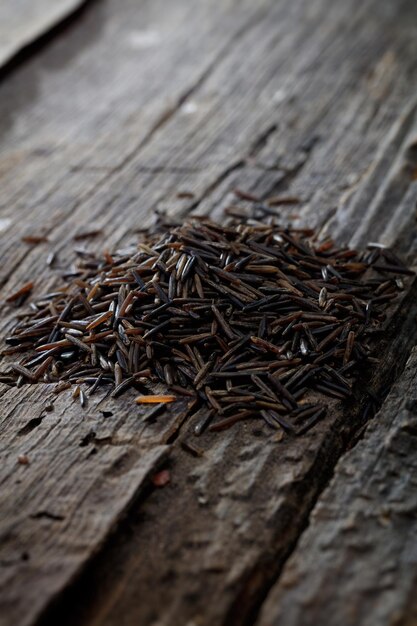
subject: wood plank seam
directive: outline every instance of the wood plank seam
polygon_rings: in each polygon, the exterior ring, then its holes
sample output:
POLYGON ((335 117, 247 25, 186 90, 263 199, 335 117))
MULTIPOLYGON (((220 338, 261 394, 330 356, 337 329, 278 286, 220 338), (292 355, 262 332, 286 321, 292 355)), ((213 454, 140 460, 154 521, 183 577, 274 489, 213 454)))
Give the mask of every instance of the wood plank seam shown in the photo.
MULTIPOLYGON (((296 534, 292 535, 292 530, 288 530, 288 542, 287 549, 279 560, 279 566, 271 577, 271 569, 275 568, 271 562, 270 567, 264 561, 256 564, 245 580, 241 590, 226 616, 222 626, 252 626, 260 613, 262 606, 269 591, 279 580, 285 564, 293 553, 304 533, 309 526, 309 521, 322 494, 331 482, 338 464, 347 451, 351 452, 362 440, 367 432, 365 428, 373 419, 369 417, 364 420, 359 420, 345 439, 341 433, 339 442, 334 447, 332 451, 332 462, 327 464, 326 470, 323 474, 320 468, 321 458, 317 458, 318 464, 312 471, 312 475, 317 477, 322 474, 309 495, 304 492, 303 501, 309 503, 296 534), (258 589, 253 601, 248 603, 248 599, 258 589)), ((375 388, 376 376, 368 383, 367 388, 372 390, 380 399, 381 406, 389 395, 404 371, 411 354, 417 342, 417 333, 416 314, 414 313, 409 317, 406 336, 410 341, 403 346, 403 351, 398 354, 398 360, 393 368, 375 388)), ((414 279, 414 285, 404 304, 403 309, 408 308, 417 296, 417 281, 414 279)), ((395 337, 397 333, 398 323, 394 323, 394 327, 390 331, 391 337, 395 337)), ((386 339, 385 346, 389 352, 389 343, 386 339)), ((354 411, 352 406, 350 417, 354 411)), ((387 357, 383 355, 382 362, 387 357)), ((294 483, 290 489, 294 490, 294 483)), ((417 312, 417 307, 412 310, 417 312)))
POLYGON ((39 31, 34 31, 31 36, 27 36, 18 44, 13 47, 10 47, 9 51, 0 58, 0 81, 5 79, 19 66, 25 63, 26 60, 33 57, 38 51, 46 46, 54 39, 60 36, 62 32, 73 25, 77 20, 81 18, 90 5, 99 0, 77 0, 59 15, 59 11, 53 21, 44 24, 39 31))
POLYGON ((285 567, 282 576, 265 601, 257 624, 264 626, 283 624, 317 624, 325 615, 330 624, 336 621, 347 626, 355 624, 414 624, 416 619, 414 554, 405 554, 408 546, 415 544, 416 524, 416 502, 413 476, 415 472, 416 401, 415 391, 417 351, 414 347, 402 376, 396 381, 378 415, 369 423, 367 431, 359 445, 339 461, 333 478, 313 510, 311 523, 285 567), (317 579, 313 580, 309 573, 314 566, 311 555, 319 550, 323 555, 323 568, 317 571, 317 579), (331 576, 340 583, 333 588, 333 597, 329 597, 331 576), (306 580, 311 580, 311 588, 305 592, 306 580), (414 570, 410 578, 406 575, 410 568, 414 570), (300 593, 305 601, 300 603, 300 593), (350 602, 346 603, 346 591, 350 602), (340 492, 340 485, 346 488, 340 492))

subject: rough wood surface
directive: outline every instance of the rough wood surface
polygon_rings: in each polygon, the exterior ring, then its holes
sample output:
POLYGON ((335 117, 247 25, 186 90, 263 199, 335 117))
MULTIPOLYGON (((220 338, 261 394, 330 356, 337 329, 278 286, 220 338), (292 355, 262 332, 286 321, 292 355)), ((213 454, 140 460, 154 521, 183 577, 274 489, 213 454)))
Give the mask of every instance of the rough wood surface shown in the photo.
POLYGON ((0 4, 0 67, 10 61, 18 52, 44 35, 52 28, 65 19, 87 0, 3 0, 0 4))
POLYGON ((416 491, 417 379, 417 350, 414 350, 400 379, 394 386, 382 409, 368 427, 364 437, 354 449, 343 457, 337 466, 334 477, 313 511, 309 525, 295 551, 287 563, 275 588, 271 590, 258 622, 259 626, 335 624, 351 625, 364 624, 386 625, 391 624, 411 625, 417 622, 417 606, 415 594, 417 579, 417 504, 416 491))
POLYGON ((37 404, 33 395, 29 406, 25 407, 18 394, 8 400, 13 406, 8 422, 1 430, 2 445, 0 454, 2 466, 0 508, 2 512, 0 572, 1 607, 0 625, 17 624, 24 626, 43 608, 45 594, 51 596, 76 575, 86 558, 96 551, 128 505, 137 498, 150 475, 163 460, 167 453, 167 446, 142 447, 128 442, 95 442, 95 448, 88 444, 92 439, 88 417, 72 415, 68 423, 65 403, 57 404, 53 413, 45 414, 41 399, 45 392, 40 392, 37 404), (18 463, 19 453, 23 451, 30 464, 24 466, 18 463))
MULTIPOLYGON (((104 234, 88 244, 95 249, 134 242, 134 229, 149 220, 153 207, 181 216, 191 211, 219 216, 223 207, 235 201, 232 191, 237 187, 265 197, 288 192, 301 198, 298 206, 281 210, 282 219, 330 230, 336 237, 363 245, 370 237, 391 244, 414 263, 416 259, 416 136, 417 20, 413 1, 350 0, 341 4, 325 0, 199 2, 108 0, 93 4, 71 27, 18 67, 0 85, 0 190, 2 263, 0 273, 3 297, 32 276, 38 293, 57 282, 56 270, 47 269, 44 259, 51 250, 57 251, 57 268, 73 259, 73 236, 94 224, 104 234), (47 234, 49 241, 34 248, 21 243, 22 235, 47 234), (177 197, 184 190, 194 197, 177 197)), ((25 387, 19 391, 1 389, 2 462, 0 471, 7 515, 0 525, 2 537, 0 604, 4 624, 117 624, 250 624, 308 520, 309 514, 340 456, 362 425, 362 407, 336 411, 307 437, 276 443, 264 425, 254 425, 199 439, 204 456, 193 458, 180 446, 191 430, 183 409, 147 422, 129 398, 114 404, 99 398, 83 416, 69 394, 56 400, 55 412, 42 416, 48 389, 25 387), (146 477, 168 448, 172 482, 137 499, 146 477), (112 467, 124 453, 129 460, 127 472, 112 474, 112 467), (28 466, 18 466, 17 455, 26 453, 35 460, 28 466), (44 480, 48 466, 60 468, 54 480, 44 480), (34 516, 46 512, 66 520, 34 516), (94 517, 91 510, 94 492, 97 498, 94 517), (102 408, 114 413, 103 419, 102 408)), ((415 284, 395 316, 380 352, 385 357, 371 384, 376 392, 387 389, 404 364, 417 334, 415 284)), ((11 325, 14 312, 4 308, 0 320, 2 337, 11 325)))
MULTIPOLYGON (((220 439, 214 433, 196 440, 203 456, 195 458, 181 448, 181 442, 192 438, 192 422, 184 427, 170 452, 171 484, 136 507, 132 506, 128 522, 58 607, 47 616, 43 624, 95 624, 98 616, 100 625, 110 626, 123 614, 124 623, 155 624, 191 623, 204 624, 251 624, 260 599, 279 573, 281 566, 305 525, 311 508, 338 458, 361 425, 366 399, 360 396, 359 407, 341 411, 338 407, 313 431, 301 439, 277 441, 266 428, 256 423, 225 432, 220 439), (136 602, 138 592, 146 598, 146 602, 136 602), (206 599, 216 597, 216 601, 208 603, 206 599)), ((408 335, 415 336, 416 294, 414 290, 403 307, 413 317, 408 321, 398 318, 385 350, 381 347, 381 368, 366 388, 378 393, 385 388, 402 364, 408 335), (404 339, 398 342, 404 322, 404 339)))

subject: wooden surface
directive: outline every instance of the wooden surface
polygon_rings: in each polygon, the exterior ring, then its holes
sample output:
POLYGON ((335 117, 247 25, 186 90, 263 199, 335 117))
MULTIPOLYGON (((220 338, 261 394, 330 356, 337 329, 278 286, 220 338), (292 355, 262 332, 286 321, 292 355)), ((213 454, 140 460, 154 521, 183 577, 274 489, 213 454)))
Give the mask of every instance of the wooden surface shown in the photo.
POLYGON ((415 591, 417 576, 417 528, 415 523, 417 511, 416 485, 417 387, 417 350, 414 350, 400 379, 393 387, 382 409, 369 426, 362 440, 337 465, 333 479, 322 495, 310 518, 310 524, 283 570, 280 579, 271 591, 262 610, 259 626, 338 623, 352 625, 369 623, 382 624, 415 624, 417 617, 415 591))
POLYGON ((0 4, 0 67, 8 62, 23 49, 38 40, 57 25, 66 19, 77 9, 82 6, 85 0, 3 0, 0 4))
MULTIPOLYGON (((217 215, 235 199, 232 189, 239 188, 265 197, 283 192, 300 197, 300 205, 280 210, 282 221, 313 225, 357 246, 374 239, 391 245, 411 263, 416 263, 417 131, 415 88, 417 73, 417 16, 413 0, 348 0, 340 4, 326 0, 240 0, 187 2, 183 0, 106 0, 92 3, 45 43, 9 70, 0 84, 0 284, 4 298, 30 277, 38 294, 57 283, 59 268, 73 261, 74 235, 94 225, 104 233, 87 244, 94 249, 123 246, 135 240, 134 230, 150 220, 152 208, 183 216, 191 212, 217 215), (49 242, 30 247, 20 240, 26 234, 46 234, 49 242), (45 264, 50 251, 58 252, 55 270, 45 264)), ((371 507, 358 496, 366 474, 385 484, 388 494, 397 492, 396 474, 384 470, 383 454, 402 473, 401 455, 395 453, 398 436, 410 456, 414 430, 393 422, 397 402, 390 397, 374 427, 354 448, 363 431, 367 386, 384 397, 398 378, 395 389, 411 390, 415 359, 402 371, 417 338, 417 286, 411 281, 380 345, 381 367, 357 389, 361 400, 355 407, 338 408, 306 437, 276 442, 265 425, 243 426, 196 440, 203 456, 195 458, 181 447, 192 429, 185 405, 153 420, 128 397, 113 403, 98 397, 83 413, 68 392, 55 399, 44 387, 1 388, 0 443, 0 624, 159 625, 229 626, 284 623, 281 610, 288 593, 293 624, 310 623, 310 605, 304 600, 310 577, 335 584, 335 568, 348 564, 357 579, 349 588, 363 608, 356 613, 356 624, 399 624, 412 625, 415 575, 399 547, 402 537, 414 537, 415 511, 400 517, 401 529, 388 523, 368 548, 370 556, 351 548, 348 537, 333 544, 352 510, 358 528, 371 507), (389 559, 405 584, 400 594, 376 585, 370 594, 378 610, 369 608, 365 580, 371 589, 382 561, 377 548, 386 539, 389 559), (171 482, 164 489, 153 488, 150 478, 161 467, 169 467, 171 482), (306 577, 288 590, 285 585, 295 566, 306 577), (368 450, 381 449, 381 464, 367 465, 368 450), (335 503, 334 520, 319 517, 335 503), (20 453, 29 456, 29 466, 16 463, 20 453), (393 427, 394 451, 385 442, 393 427), (362 558, 368 565, 361 585, 362 558), (334 482, 323 493, 336 467, 334 482), (44 410, 52 398, 54 411, 44 410), (357 468, 357 482, 348 476, 357 468)), ((332 595, 332 623, 349 624, 351 603, 340 591, 332 595)), ((325 597, 313 592, 310 596, 318 623, 326 623, 325 597)), ((3 306, 0 323, 2 337, 11 326, 14 312, 3 306)), ((403 500, 411 496, 412 478, 401 482, 403 500)), ((363 531, 365 540, 377 521, 373 517, 363 531)))

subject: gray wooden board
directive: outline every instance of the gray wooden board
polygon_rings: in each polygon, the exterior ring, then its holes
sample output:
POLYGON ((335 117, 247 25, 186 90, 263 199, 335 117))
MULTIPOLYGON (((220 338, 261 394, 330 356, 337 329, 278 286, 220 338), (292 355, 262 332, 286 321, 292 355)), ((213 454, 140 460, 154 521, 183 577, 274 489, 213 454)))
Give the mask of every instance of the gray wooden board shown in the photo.
MULTIPOLYGON (((45 415, 35 433, 30 430, 29 415, 42 415, 42 404, 31 399, 29 407, 15 398, 9 398, 15 407, 20 406, 8 419, 14 427, 6 449, 1 450, 2 478, 0 505, 2 513, 1 530, 1 569, 0 573, 1 601, 0 624, 28 624, 43 607, 46 595, 51 596, 76 575, 84 561, 96 551, 110 531, 115 528, 119 517, 130 503, 137 498, 167 454, 167 446, 140 447, 129 442, 100 446, 96 455, 95 448, 85 445, 90 429, 86 416, 80 415, 67 421, 66 405, 56 406, 54 413, 45 415), (29 458, 29 465, 17 465, 18 452, 29 458), (22 592, 24 588, 25 603, 29 609, 22 610, 22 592), (31 432, 30 442, 22 443, 28 430, 31 432)), ((2 441, 8 436, 2 431, 2 441)))
POLYGON ((391 624, 414 624, 417 618, 417 606, 415 593, 417 581, 417 508, 416 485, 417 383, 417 352, 415 348, 402 376, 392 389, 382 409, 368 427, 363 438, 354 449, 344 456, 337 465, 334 477, 313 511, 309 525, 295 551, 287 563, 277 584, 270 592, 258 622, 259 626, 335 624, 352 625, 362 624, 380 626, 391 624))
POLYGON ((44 35, 52 28, 61 22, 77 9, 84 4, 86 0, 3 0, 0 4, 0 67, 4 65, 14 57, 18 52, 44 35))
MULTIPOLYGON (((237 187, 267 197, 281 192, 299 196, 301 205, 280 210, 282 219, 330 230, 337 238, 362 244, 372 237, 388 243, 415 262, 416 163, 412 145, 416 137, 415 93, 417 38, 417 20, 412 0, 333 3, 329 0, 197 2, 106 0, 94 4, 67 30, 18 67, 0 85, 0 164, 1 250, 0 283, 5 297, 30 277, 36 281, 36 294, 58 283, 57 271, 46 268, 45 259, 50 250, 58 251, 58 267, 73 260, 73 235, 94 225, 103 229, 103 235, 89 244, 94 250, 134 242, 134 229, 151 220, 151 209, 162 208, 177 216, 192 211, 220 216, 222 208, 236 201, 232 190, 237 187), (49 241, 34 248, 21 243, 22 235, 46 233, 49 241), (193 199, 178 198, 179 191, 193 192, 193 199)), ((180 444, 192 425, 181 425, 184 406, 146 426, 130 397, 112 404, 112 416, 103 420, 98 410, 110 405, 99 397, 83 417, 68 393, 57 401, 57 409, 33 426, 34 409, 48 391, 25 386, 19 392, 2 389, 2 446, 8 460, 1 469, 6 509, 4 554, 23 554, 33 536, 29 560, 6 559, 3 565, 3 620, 32 625, 54 600, 52 623, 155 623, 244 624, 250 620, 308 520, 308 515, 338 458, 361 423, 360 413, 334 414, 307 437, 277 444, 264 426, 249 426, 198 440, 205 456, 196 459, 183 451, 180 444), (113 478, 117 497, 103 495, 96 516, 104 515, 96 538, 90 540, 90 479, 104 485, 117 453, 134 445, 142 470, 113 478), (171 485, 133 503, 153 465, 152 446, 164 453, 170 440, 171 485), (55 514, 54 497, 66 492, 74 519, 87 519, 81 549, 74 560, 74 526, 63 520, 31 517, 43 510, 55 514), (40 552, 45 536, 39 525, 61 523, 59 577, 40 552), (43 457, 53 467, 64 459, 60 485, 44 481, 43 457), (17 465, 17 455, 27 452, 35 461, 26 467, 17 465), (71 602, 59 594, 75 580, 71 602), (78 576, 83 564, 89 563, 83 578, 78 576), (27 602, 27 588, 37 601, 27 602), (15 523, 18 533, 6 534, 15 523), (81 609, 73 598, 83 597, 81 609), (119 519, 118 531, 108 537, 119 519), (127 522, 119 522, 128 508, 127 522), (36 570, 44 573, 37 583, 36 570), (31 483, 38 485, 31 497, 31 483)), ((414 300, 411 292, 394 324, 391 351, 373 384, 386 388, 403 364, 416 336, 414 300)), ((4 335, 12 324, 13 310, 2 310, 0 332, 4 335)))
MULTIPOLYGON (((158 624, 194 623, 199 624, 250 624, 259 599, 278 574, 281 566, 305 525, 307 516, 334 463, 361 424, 364 396, 357 407, 342 411, 338 405, 329 403, 329 416, 304 438, 279 440, 259 423, 246 423, 241 428, 195 438, 192 433, 195 422, 186 423, 170 453, 172 483, 137 507, 132 506, 127 524, 104 551, 56 611, 52 612, 42 624, 94 624, 98 615, 103 626, 111 626, 122 614, 125 623, 158 624), (195 458, 181 448, 181 442, 191 440, 203 452, 201 457, 195 458), (147 599, 138 603, 138 595, 147 599)), ((397 319, 385 349, 380 347, 381 366, 367 387, 377 393, 386 387, 402 365, 409 334, 415 337, 416 293, 415 288, 401 308, 407 311, 408 321, 397 319)))

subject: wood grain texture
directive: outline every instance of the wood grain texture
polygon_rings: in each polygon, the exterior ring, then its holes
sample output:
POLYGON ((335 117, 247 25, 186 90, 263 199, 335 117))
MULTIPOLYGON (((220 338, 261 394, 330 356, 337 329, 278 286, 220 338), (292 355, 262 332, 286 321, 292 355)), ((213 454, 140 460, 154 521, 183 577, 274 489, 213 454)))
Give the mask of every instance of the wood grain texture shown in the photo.
POLYGON ((64 20, 77 9, 84 4, 86 0, 2 0, 0 7, 0 67, 6 64, 20 51, 44 35, 51 29, 64 20))
POLYGON ((394 386, 381 410, 367 428, 365 435, 356 447, 341 459, 329 486, 322 495, 312 514, 309 527, 285 567, 278 583, 270 592, 258 622, 259 626, 331 624, 362 625, 414 624, 417 618, 415 592, 417 581, 417 553, 416 445, 417 423, 417 350, 414 350, 400 379, 394 386))
MULTIPOLYGON (((363 244, 370 238, 388 242, 413 262, 416 258, 415 171, 417 18, 412 0, 332 3, 328 0, 197 2, 109 0, 97 3, 57 39, 19 67, 0 86, 0 189, 2 262, 0 272, 1 293, 6 297, 30 275, 35 279, 37 294, 57 283, 58 268, 73 260, 73 236, 93 225, 104 233, 88 245, 95 249, 134 242, 134 229, 149 221, 154 207, 179 216, 194 212, 220 216, 223 208, 236 200, 232 189, 239 187, 264 197, 283 192, 300 197, 300 205, 280 210, 282 221, 312 224, 342 240, 363 244), (34 248, 21 243, 22 236, 33 232, 47 234, 49 241, 34 248), (44 261, 51 249, 58 253, 57 269, 49 270, 44 261), (194 197, 177 197, 184 190, 194 197)), ((146 423, 129 397, 115 404, 99 397, 81 419, 79 407, 67 395, 57 400, 57 409, 32 430, 31 419, 40 419, 44 389, 25 387, 18 393, 2 389, 2 444, 11 458, 1 469, 3 490, 8 500, 4 553, 24 554, 30 537, 37 547, 30 561, 13 558, 4 562, 4 623, 33 623, 70 624, 187 624, 249 624, 308 520, 309 513, 340 456, 362 424, 361 410, 336 411, 306 438, 276 443, 265 426, 254 425, 199 439, 204 455, 195 459, 180 447, 193 426, 183 417, 186 406, 146 423), (54 520, 30 517, 42 511, 63 515, 54 505, 55 495, 68 491, 68 511, 74 511, 75 527, 62 520, 59 557, 64 565, 59 572, 46 566, 58 540, 52 532, 48 542, 39 527, 54 520), (90 502, 91 480, 106 492, 106 479, 118 455, 135 448, 132 470, 112 480, 117 497, 103 495, 100 511, 104 511, 96 542, 90 502), (165 453, 168 443, 172 483, 133 504, 159 451, 165 453), (43 456, 53 468, 64 462, 59 484, 50 489, 44 479, 43 456), (16 455, 27 453, 36 460, 28 467, 15 466, 16 455), (74 529, 85 532, 74 561, 74 529), (37 602, 28 603, 25 595, 29 582, 37 602), (114 414, 104 420, 99 410, 109 409, 114 414), (45 427, 54 429, 51 448, 45 427), (38 569, 45 574, 37 585, 35 580, 38 569), (72 582, 67 596, 60 594, 72 582), (16 524, 17 533, 6 534, 16 524)), ((373 382, 376 392, 387 387, 403 366, 416 335, 415 287, 411 288, 380 350, 386 357, 373 382)), ((0 318, 2 336, 12 324, 13 311, 4 309, 0 318)))
MULTIPOLYGON (((88 446, 90 429, 83 415, 66 424, 65 447, 59 422, 66 421, 65 407, 56 407, 56 413, 42 416, 42 405, 31 402, 26 414, 37 413, 43 417, 35 417, 19 429, 20 419, 9 418, 14 425, 14 437, 9 438, 7 448, 0 453, 2 468, 1 523, 0 624, 30 624, 43 608, 46 597, 50 598, 76 575, 87 558, 97 551, 108 533, 113 530, 124 511, 139 495, 168 452, 166 446, 141 447, 124 443, 119 444, 111 441, 95 442, 95 447, 88 446), (18 452, 24 448, 29 465, 18 465, 18 452), (31 433, 30 442, 23 443, 22 436, 31 433), (40 419, 42 423, 35 433, 35 422, 40 419), (25 599, 22 603, 22 590, 25 590, 25 599)), ((16 407, 16 398, 12 401, 16 407)))
POLYGON ((123 615, 123 623, 156 624, 190 623, 205 624, 251 624, 260 599, 276 576, 303 528, 319 492, 329 477, 331 469, 358 429, 363 425, 362 414, 367 401, 367 389, 378 393, 385 388, 402 364, 408 335, 415 336, 417 307, 415 287, 401 308, 408 313, 397 318, 393 328, 387 333, 385 347, 380 345, 381 364, 375 376, 364 384, 363 393, 358 392, 356 405, 343 409, 331 403, 328 417, 302 439, 277 441, 266 427, 254 423, 224 432, 221 436, 209 434, 196 440, 192 435, 193 422, 187 423, 170 451, 172 482, 168 489, 154 494, 138 507, 132 506, 127 525, 103 552, 57 610, 50 613, 42 624, 88 625, 98 623, 109 626, 123 615), (201 450, 203 456, 195 458, 181 448, 181 442, 192 439, 201 450), (138 593, 146 598, 146 602, 137 602, 138 593), (208 603, 207 598, 216 597, 216 601, 208 603))

